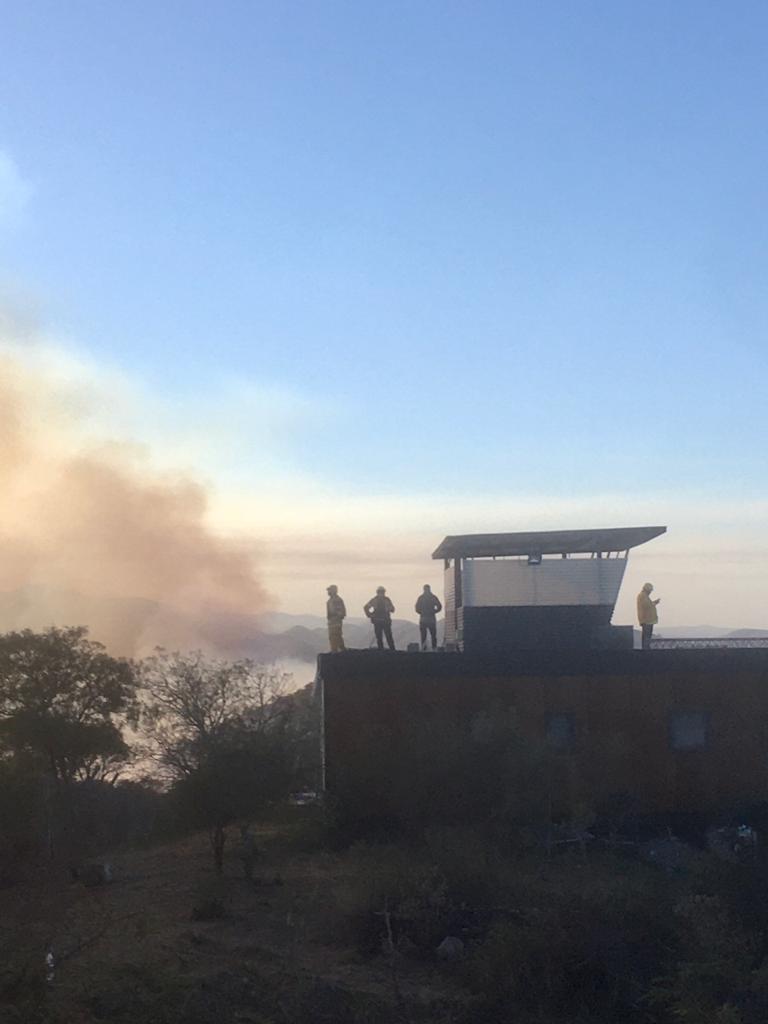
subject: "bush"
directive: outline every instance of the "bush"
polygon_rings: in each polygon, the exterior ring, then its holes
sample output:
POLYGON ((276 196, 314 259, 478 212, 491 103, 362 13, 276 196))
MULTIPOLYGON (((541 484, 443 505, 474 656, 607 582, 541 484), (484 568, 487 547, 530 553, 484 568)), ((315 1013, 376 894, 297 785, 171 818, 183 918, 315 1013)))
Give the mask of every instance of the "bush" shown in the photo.
POLYGON ((394 943, 403 951, 425 954, 436 946, 447 933, 453 910, 447 891, 447 882, 437 866, 407 848, 391 846, 367 846, 360 844, 349 852, 344 889, 339 894, 340 903, 350 925, 354 939, 361 952, 368 954, 381 952, 387 941, 388 931, 387 918, 394 943))
POLYGON ((13 883, 23 875, 27 865, 37 860, 45 848, 46 834, 44 795, 41 780, 29 774, 17 771, 13 762, 0 763, 0 887, 13 883))
POLYGON ((664 964, 671 931, 668 910, 672 883, 650 867, 601 856, 581 866, 565 860, 520 871, 506 894, 506 905, 483 938, 475 945, 466 967, 466 982, 478 994, 490 1018, 510 1006, 548 1020, 637 1020, 641 1001, 651 981, 664 964))

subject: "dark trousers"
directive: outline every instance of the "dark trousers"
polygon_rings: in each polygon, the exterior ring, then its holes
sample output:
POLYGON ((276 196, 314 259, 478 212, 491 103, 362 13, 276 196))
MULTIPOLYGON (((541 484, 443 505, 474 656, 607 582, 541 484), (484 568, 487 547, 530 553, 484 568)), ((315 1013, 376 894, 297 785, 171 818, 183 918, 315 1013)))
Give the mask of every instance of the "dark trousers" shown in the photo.
POLYGON ((651 643, 651 639, 654 627, 654 624, 641 624, 642 638, 642 649, 650 649, 651 643))
POLYGON ((422 650, 426 650, 426 639, 428 630, 431 637, 431 645, 433 650, 435 650, 437 645, 436 634, 436 619, 426 620, 422 619, 419 624, 422 650))
POLYGON ((378 621, 374 620, 373 623, 378 649, 383 650, 383 638, 386 637, 387 643, 390 650, 395 650, 395 645, 392 633, 391 622, 387 621, 378 621))

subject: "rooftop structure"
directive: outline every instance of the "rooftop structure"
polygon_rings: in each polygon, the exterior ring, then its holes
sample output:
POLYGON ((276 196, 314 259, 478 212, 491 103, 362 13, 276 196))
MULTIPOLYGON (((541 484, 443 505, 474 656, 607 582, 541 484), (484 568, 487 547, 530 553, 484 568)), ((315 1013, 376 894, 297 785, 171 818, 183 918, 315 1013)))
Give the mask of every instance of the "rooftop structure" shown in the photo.
POLYGON ((434 552, 432 558, 439 559, 548 555, 556 554, 565 555, 582 553, 597 554, 626 552, 665 533, 666 527, 655 526, 588 530, 547 531, 447 536, 434 552))
POLYGON ((445 537, 432 556, 445 562, 445 642, 467 651, 609 647, 633 647, 632 626, 613 627, 611 621, 630 550, 667 532, 664 526, 480 534, 445 537))

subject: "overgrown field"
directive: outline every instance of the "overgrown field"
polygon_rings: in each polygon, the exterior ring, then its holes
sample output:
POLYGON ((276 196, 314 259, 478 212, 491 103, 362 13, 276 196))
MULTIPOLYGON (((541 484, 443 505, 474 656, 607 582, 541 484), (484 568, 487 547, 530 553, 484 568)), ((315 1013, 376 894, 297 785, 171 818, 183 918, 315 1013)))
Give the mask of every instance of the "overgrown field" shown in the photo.
POLYGON ((312 809, 295 809, 295 819, 257 829, 258 856, 252 882, 245 879, 237 842, 230 836, 222 878, 214 873, 207 833, 149 848, 125 849, 113 854, 114 882, 90 888, 58 871, 39 871, 0 892, 0 1020, 5 1024, 196 1024, 432 1021, 459 1024, 490 1022, 694 1022, 698 1024, 762 1024, 768 1017, 768 872, 760 854, 741 864, 688 848, 671 865, 649 863, 634 849, 620 853, 576 846, 550 853, 538 848, 502 852, 466 830, 431 830, 406 845, 361 844, 333 851, 312 809), (49 948, 53 955, 52 979, 44 958, 49 948))

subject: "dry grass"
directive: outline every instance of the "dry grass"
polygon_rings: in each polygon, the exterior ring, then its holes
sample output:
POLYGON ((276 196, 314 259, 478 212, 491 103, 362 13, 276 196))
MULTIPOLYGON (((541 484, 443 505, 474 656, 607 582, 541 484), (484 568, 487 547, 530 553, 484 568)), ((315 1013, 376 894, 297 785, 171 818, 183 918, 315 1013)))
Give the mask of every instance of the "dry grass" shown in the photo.
MULTIPOLYGON (((256 833, 262 856, 257 865, 255 885, 245 879, 235 851, 230 849, 222 879, 214 875, 207 836, 202 834, 147 849, 127 850, 113 857, 115 882, 92 889, 70 881, 62 870, 0 892, 0 938, 4 964, 0 982, 6 1001, 0 1004, 0 1021, 76 1024, 130 1020, 132 1024, 219 1024, 351 1020, 406 1020, 395 1006, 391 969, 384 956, 365 961, 355 950, 336 896, 347 884, 350 860, 327 853, 299 853, 290 851, 290 826, 270 826, 256 833), (225 913, 216 920, 193 920, 193 908, 218 900, 225 913), (56 960, 55 981, 46 984, 44 954, 50 945, 56 960)), ((406 998, 421 1019, 438 1019, 427 1009, 455 998, 448 981, 436 971, 416 965, 404 965, 397 983, 397 999, 406 998)))

